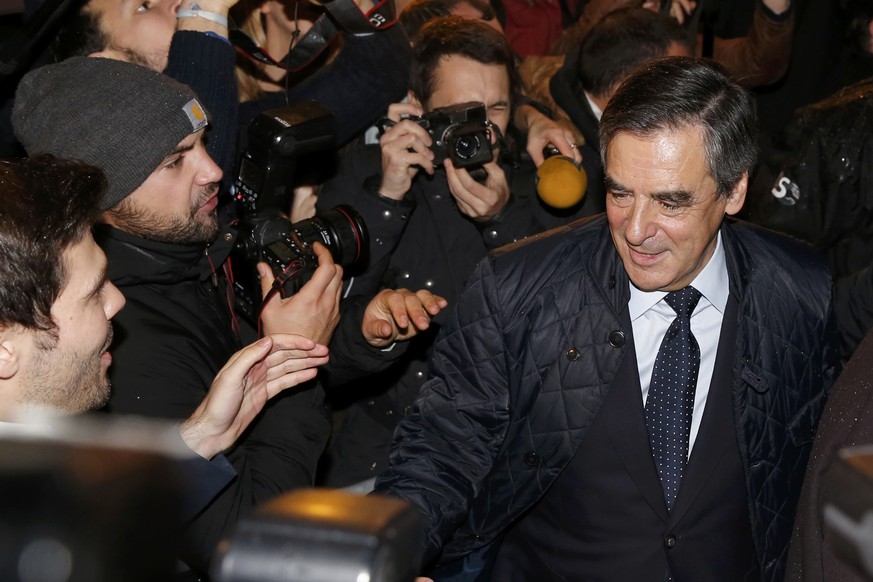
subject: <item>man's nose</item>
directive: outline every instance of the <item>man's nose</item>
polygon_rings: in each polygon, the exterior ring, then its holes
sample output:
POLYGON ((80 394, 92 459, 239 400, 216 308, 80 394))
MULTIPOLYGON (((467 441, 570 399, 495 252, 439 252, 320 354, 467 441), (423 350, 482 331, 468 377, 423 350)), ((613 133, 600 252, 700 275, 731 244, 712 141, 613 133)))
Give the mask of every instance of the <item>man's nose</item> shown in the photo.
POLYGON ((629 215, 625 230, 625 239, 631 244, 636 245, 640 245, 647 239, 651 237, 656 229, 656 223, 657 211, 654 206, 650 201, 640 200, 636 200, 629 211, 629 215))
POLYGON ((110 282, 107 282, 104 292, 104 309, 107 319, 111 319, 122 309, 126 302, 124 296, 116 286, 110 282))

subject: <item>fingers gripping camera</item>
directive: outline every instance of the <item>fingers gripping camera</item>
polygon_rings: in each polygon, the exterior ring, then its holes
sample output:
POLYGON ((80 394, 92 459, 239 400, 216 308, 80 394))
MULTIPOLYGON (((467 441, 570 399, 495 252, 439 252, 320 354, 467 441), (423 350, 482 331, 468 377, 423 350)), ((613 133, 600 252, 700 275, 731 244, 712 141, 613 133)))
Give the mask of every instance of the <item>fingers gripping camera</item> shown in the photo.
MULTIPOLYGON (((467 102, 432 110, 421 117, 408 118, 428 131, 432 139, 431 149, 434 154, 433 167, 440 167, 447 158, 457 168, 466 168, 479 167, 493 160, 492 141, 492 132, 500 137, 499 129, 487 119, 485 104, 477 102, 467 102)), ((395 123, 387 118, 380 121, 380 131, 383 132, 395 123)))

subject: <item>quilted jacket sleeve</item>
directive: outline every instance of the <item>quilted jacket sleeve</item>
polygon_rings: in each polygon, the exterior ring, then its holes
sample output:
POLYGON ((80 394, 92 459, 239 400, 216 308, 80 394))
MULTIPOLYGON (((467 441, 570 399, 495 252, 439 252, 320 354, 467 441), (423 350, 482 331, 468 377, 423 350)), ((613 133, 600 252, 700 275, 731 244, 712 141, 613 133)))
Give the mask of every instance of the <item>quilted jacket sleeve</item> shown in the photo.
POLYGON ((506 357, 502 342, 501 313, 494 301, 497 295, 490 269, 490 261, 481 262, 437 339, 431 362, 430 380, 425 384, 413 409, 396 430, 391 450, 391 467, 378 478, 376 492, 407 499, 424 515, 426 540, 425 563, 435 557, 442 545, 465 518, 470 503, 491 469, 505 435, 509 417, 509 400, 506 357))

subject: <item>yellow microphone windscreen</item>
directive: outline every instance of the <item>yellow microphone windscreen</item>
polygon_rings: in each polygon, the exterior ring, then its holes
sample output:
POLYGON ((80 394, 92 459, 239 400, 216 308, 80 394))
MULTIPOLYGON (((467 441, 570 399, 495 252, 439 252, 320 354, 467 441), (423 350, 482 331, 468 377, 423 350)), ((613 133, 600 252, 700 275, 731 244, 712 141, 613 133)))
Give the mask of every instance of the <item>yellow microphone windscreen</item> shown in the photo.
POLYGON ((537 170, 537 192, 544 203, 554 208, 563 209, 569 208, 579 203, 585 195, 587 187, 587 176, 583 168, 572 159, 566 156, 555 155, 546 159, 537 170))

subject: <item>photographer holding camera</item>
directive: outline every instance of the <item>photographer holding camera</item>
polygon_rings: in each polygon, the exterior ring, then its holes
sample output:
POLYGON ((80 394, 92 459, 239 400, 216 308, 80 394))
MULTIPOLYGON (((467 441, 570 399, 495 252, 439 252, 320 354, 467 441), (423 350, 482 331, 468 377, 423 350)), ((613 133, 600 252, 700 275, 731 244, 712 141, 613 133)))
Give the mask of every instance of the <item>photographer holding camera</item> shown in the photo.
MULTIPOLYGON (((352 281, 350 294, 373 294, 382 286, 430 289, 452 303, 475 264, 494 248, 575 218, 596 212, 588 198, 565 214, 552 213, 536 198, 533 165, 508 158, 501 136, 507 131, 519 84, 512 53, 504 36, 480 21, 453 16, 434 19, 413 40, 414 59, 410 103, 392 104, 379 146, 353 151, 341 159, 337 177, 323 186, 317 203, 322 209, 344 203, 354 206, 362 215, 370 231, 370 262, 366 272, 352 281)), ((387 465, 387 450, 395 425, 409 409, 426 377, 426 361, 433 338, 431 330, 388 352, 368 351, 367 346, 343 347, 342 355, 359 354, 358 370, 379 374, 367 384, 380 390, 362 398, 359 388, 348 393, 338 388, 329 391, 337 406, 349 404, 345 426, 337 439, 327 483, 332 486, 350 486, 376 476, 387 465)))
MULTIPOLYGON (((94 235, 108 258, 108 278, 125 296, 127 307, 115 318, 116 334, 110 378, 114 387, 109 403, 109 412, 178 419, 187 418, 202 401, 219 370, 253 333, 240 325, 232 309, 228 256, 237 233, 218 219, 216 208, 221 171, 205 150, 204 139, 208 118, 192 90, 161 74, 127 62, 106 59, 77 57, 30 72, 19 85, 13 118, 16 134, 30 155, 45 153, 83 160, 105 171, 109 187, 100 201, 101 222, 94 235)), ((193 569, 205 572, 218 540, 237 519, 255 505, 295 487, 310 486, 330 429, 321 388, 311 382, 274 399, 226 455, 238 475, 187 527, 184 559, 193 569)), ((319 263, 310 280, 290 299, 272 298, 261 311, 263 333, 296 333, 326 346, 338 322, 342 271, 324 246, 313 245, 319 263)), ((368 341, 391 341, 420 327, 442 305, 429 294, 404 292, 381 295, 366 308, 362 327, 368 341), (409 318, 415 325, 400 327, 409 318)), ((261 268, 263 290, 269 289, 273 279, 269 268, 261 268)))

